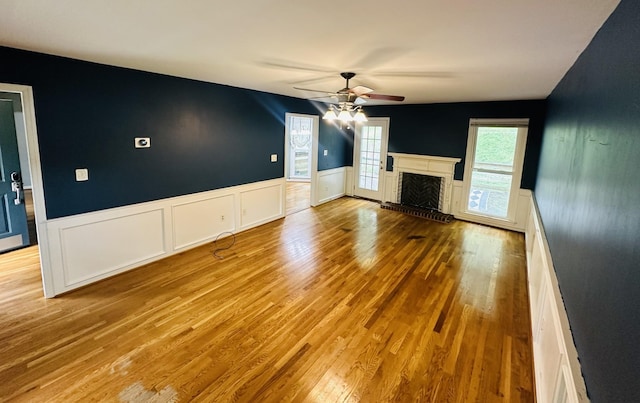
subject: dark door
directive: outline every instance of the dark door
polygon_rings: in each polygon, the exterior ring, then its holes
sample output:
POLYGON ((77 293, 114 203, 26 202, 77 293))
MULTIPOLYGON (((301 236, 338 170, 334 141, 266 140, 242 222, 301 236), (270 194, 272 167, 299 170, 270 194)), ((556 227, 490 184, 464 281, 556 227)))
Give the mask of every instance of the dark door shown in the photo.
POLYGON ((21 176, 13 106, 13 101, 0 99, 0 252, 18 248, 29 245, 29 239, 21 176))

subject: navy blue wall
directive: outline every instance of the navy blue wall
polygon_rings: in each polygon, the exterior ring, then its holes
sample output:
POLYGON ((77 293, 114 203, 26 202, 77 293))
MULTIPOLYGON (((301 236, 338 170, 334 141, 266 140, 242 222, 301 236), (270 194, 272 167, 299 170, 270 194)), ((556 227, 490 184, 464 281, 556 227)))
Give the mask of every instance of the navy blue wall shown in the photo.
POLYGON ((593 402, 640 402, 640 247, 640 3, 636 0, 623 0, 587 48, 550 96, 538 178, 535 192, 590 397, 593 402))
MULTIPOLYGON (((33 86, 47 213, 48 218, 53 218, 252 182, 283 177, 284 143, 284 112, 319 114, 317 106, 305 100, 179 78, 0 47, 0 81, 33 86), (151 137, 151 149, 134 149, 134 137, 151 137), (75 168, 89 168, 89 182, 75 182, 75 168), (280 155, 277 163, 269 162, 272 153, 280 155)), ((331 149, 328 158, 319 159, 321 170, 347 165, 343 159, 350 144, 346 136, 325 124, 320 124, 320 144, 331 149)))
POLYGON ((318 170, 320 171, 345 166, 351 166, 353 159, 353 146, 354 132, 350 126, 342 125, 334 121, 325 121, 320 119, 319 141, 318 152, 318 170), (324 156, 323 150, 328 150, 327 156, 324 156))
POLYGON ((389 152, 405 153, 459 158, 463 160, 456 166, 455 179, 462 181, 470 118, 530 118, 521 188, 532 189, 535 185, 546 104, 545 100, 523 101, 478 102, 412 105, 379 106, 366 108, 367 116, 387 116, 391 117, 389 132, 389 152))

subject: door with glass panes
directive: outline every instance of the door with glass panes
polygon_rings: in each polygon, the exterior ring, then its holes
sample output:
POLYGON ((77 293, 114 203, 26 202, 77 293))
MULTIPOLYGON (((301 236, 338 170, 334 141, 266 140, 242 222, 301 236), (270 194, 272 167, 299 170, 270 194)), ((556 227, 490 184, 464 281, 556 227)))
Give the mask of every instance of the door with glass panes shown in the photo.
POLYGON ((371 118, 366 122, 356 124, 354 148, 354 195, 357 196, 379 201, 383 200, 384 184, 384 173, 386 166, 386 162, 388 139, 389 118, 371 118))

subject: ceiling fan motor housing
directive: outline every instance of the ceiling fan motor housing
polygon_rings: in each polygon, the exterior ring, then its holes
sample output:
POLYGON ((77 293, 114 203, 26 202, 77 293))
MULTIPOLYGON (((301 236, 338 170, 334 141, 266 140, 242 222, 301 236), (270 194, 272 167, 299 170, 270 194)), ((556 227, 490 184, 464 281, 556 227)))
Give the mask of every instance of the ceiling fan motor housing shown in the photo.
POLYGON ((343 72, 340 74, 344 79, 348 80, 354 77, 356 74, 352 72, 343 72))

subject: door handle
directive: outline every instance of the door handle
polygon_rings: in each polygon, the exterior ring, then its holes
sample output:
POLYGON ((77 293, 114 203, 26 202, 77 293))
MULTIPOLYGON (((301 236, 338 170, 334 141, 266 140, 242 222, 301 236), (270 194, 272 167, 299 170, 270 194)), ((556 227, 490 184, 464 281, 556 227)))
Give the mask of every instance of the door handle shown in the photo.
POLYGON ((21 174, 18 172, 12 172, 10 176, 11 178, 11 191, 16 193, 16 196, 14 200, 14 205, 18 205, 22 203, 22 199, 20 193, 22 189, 22 185, 21 174))

